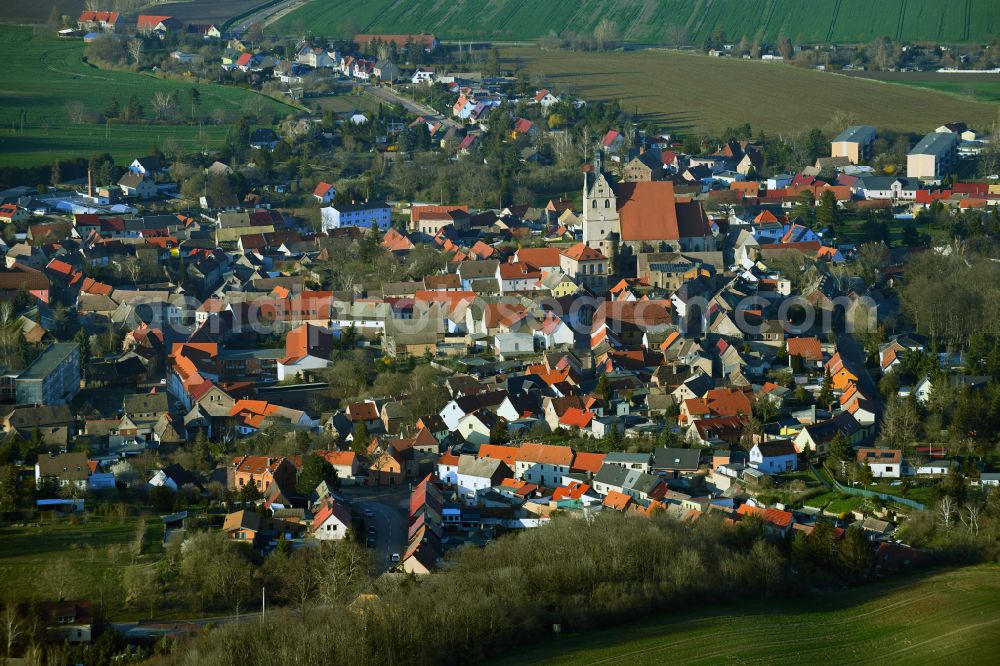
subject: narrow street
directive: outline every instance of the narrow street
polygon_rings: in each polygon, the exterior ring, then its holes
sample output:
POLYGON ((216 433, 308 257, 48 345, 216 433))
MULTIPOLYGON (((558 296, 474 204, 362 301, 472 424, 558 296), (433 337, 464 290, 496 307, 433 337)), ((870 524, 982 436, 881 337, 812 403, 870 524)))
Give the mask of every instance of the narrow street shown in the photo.
POLYGON ((399 93, 392 89, 380 86, 375 86, 367 83, 363 86, 372 96, 392 104, 400 104, 408 111, 415 114, 424 116, 425 119, 430 120, 439 121, 446 125, 454 127, 460 127, 461 125, 453 120, 436 112, 428 106, 419 103, 406 96, 399 93))
POLYGON ((396 563, 392 562, 392 554, 397 553, 402 557, 407 538, 407 511, 409 499, 408 485, 391 488, 381 488, 353 487, 343 488, 341 493, 351 501, 351 506, 364 515, 365 531, 363 541, 367 542, 370 527, 375 526, 375 563, 381 572, 391 570, 396 563), (370 517, 365 512, 372 512, 370 517))
POLYGON ((287 0, 276 5, 262 9, 246 17, 235 24, 231 28, 234 32, 243 33, 247 31, 251 25, 259 22, 262 26, 266 26, 297 7, 304 0, 287 0))

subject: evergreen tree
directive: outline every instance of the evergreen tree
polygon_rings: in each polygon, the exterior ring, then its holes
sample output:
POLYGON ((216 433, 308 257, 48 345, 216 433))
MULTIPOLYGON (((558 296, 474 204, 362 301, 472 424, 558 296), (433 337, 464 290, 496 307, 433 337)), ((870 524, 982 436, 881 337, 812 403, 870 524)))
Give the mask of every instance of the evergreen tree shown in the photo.
POLYGON ((124 119, 128 122, 132 123, 137 122, 142 119, 144 111, 141 103, 136 95, 131 95, 126 106, 124 119))
POLYGON ((623 441, 623 436, 619 429, 619 423, 617 417, 611 421, 607 435, 605 439, 608 449, 612 451, 616 451, 621 450, 623 441))
POLYGON ((510 442, 510 437, 507 423, 505 419, 498 417, 490 428, 490 443, 497 445, 504 445, 510 442))
POLYGON ((329 487, 334 488, 338 487, 336 470, 325 458, 314 454, 307 454, 302 464, 302 468, 296 486, 298 492, 303 495, 308 495, 313 492, 320 483, 325 481, 329 487))
POLYGON ((825 370, 820 392, 817 397, 817 405, 823 408, 828 408, 833 399, 833 385, 832 378, 828 370, 825 370))
POLYGON ((819 207, 815 209, 816 225, 819 229, 835 229, 837 221, 837 213, 838 211, 836 199, 832 191, 827 189, 822 192, 819 207))
POLYGON ((809 190, 804 190, 799 193, 795 207, 793 210, 793 216, 800 218, 801 222, 807 226, 811 226, 814 214, 814 194, 809 190))
POLYGON ((117 96, 113 96, 108 101, 104 111, 104 116, 107 118, 117 118, 120 114, 120 108, 117 96))
POLYGON ((836 464, 836 468, 842 475, 846 467, 852 460, 854 456, 853 452, 853 448, 849 440, 843 433, 838 431, 830 443, 830 460, 836 464))
POLYGON ((5 465, 0 468, 0 513, 12 511, 16 508, 19 497, 19 488, 16 469, 13 465, 5 465))
POLYGON ((240 501, 247 504, 257 501, 261 498, 261 493, 254 483, 247 483, 240 489, 238 497, 240 501))
POLYGON ((613 389, 612 388, 609 380, 606 374, 602 374, 596 385, 595 392, 602 397, 605 403, 610 403, 613 389))
POLYGON ((871 542, 866 537, 860 527, 851 527, 847 531, 837 551, 837 557, 838 567, 842 576, 851 581, 860 582, 868 578, 871 572, 875 557, 871 542))
POLYGON ((359 456, 364 456, 367 452, 367 448, 371 439, 368 429, 364 421, 359 421, 355 424, 352 441, 352 450, 359 456))

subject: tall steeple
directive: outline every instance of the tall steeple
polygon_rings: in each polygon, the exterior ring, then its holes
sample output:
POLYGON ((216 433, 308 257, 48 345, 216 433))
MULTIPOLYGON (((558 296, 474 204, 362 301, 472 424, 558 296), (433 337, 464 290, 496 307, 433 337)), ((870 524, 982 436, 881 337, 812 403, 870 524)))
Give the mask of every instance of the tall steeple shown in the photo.
POLYGON ((597 247, 612 234, 620 234, 620 220, 618 215, 616 194, 611 183, 602 170, 601 150, 596 149, 592 173, 585 174, 584 183, 582 220, 584 242, 592 247, 597 247))

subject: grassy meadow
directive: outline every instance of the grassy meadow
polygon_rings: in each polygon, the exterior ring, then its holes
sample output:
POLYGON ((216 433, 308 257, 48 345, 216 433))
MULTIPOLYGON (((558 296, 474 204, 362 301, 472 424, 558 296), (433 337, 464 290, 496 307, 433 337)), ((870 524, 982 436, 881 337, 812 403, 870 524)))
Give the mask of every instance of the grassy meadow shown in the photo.
POLYGON ((772 42, 782 36, 805 42, 862 42, 883 35, 906 40, 951 41, 976 41, 1000 33, 1000 6, 996 0, 966 0, 960 3, 935 0, 831 0, 820 2, 805 0, 563 0, 493 0, 486 3, 474 0, 371 0, 363 4, 346 0, 311 0, 276 23, 279 29, 294 31, 301 27, 319 35, 334 35, 351 22, 362 32, 403 33, 432 32, 445 39, 534 40, 551 32, 568 31, 589 35, 604 16, 616 24, 624 40, 635 43, 700 43, 718 27, 734 40, 744 37, 772 42))
POLYGON ((0 579, 9 590, 27 598, 48 599, 60 594, 67 598, 83 598, 104 601, 110 614, 116 614, 123 603, 122 578, 125 568, 134 563, 153 563, 162 553, 163 524, 156 516, 148 517, 141 551, 138 557, 133 556, 132 548, 136 541, 138 517, 89 516, 70 517, 47 514, 39 524, 0 527, 0 579))
POLYGON ((588 632, 584 635, 565 635, 533 650, 522 650, 497 664, 624 664, 635 666, 669 663, 673 666, 729 664, 963 664, 967 666, 995 663, 996 638, 1000 633, 1000 566, 985 565, 908 577, 804 599, 740 602, 710 610, 688 611, 677 609, 669 615, 640 620, 626 626, 588 632))
POLYGON ((618 99, 625 110, 634 111, 674 130, 715 131, 749 122, 755 130, 762 129, 770 133, 789 132, 816 126, 825 127, 838 110, 856 113, 863 123, 909 131, 930 131, 949 119, 961 118, 972 125, 985 125, 996 119, 998 106, 914 88, 766 62, 715 58, 669 50, 651 50, 605 53, 542 50, 534 47, 509 47, 501 50, 506 64, 538 76, 557 89, 568 91, 585 99, 618 99))
POLYGON ((280 115, 292 112, 294 108, 249 90, 215 84, 162 79, 143 73, 101 70, 83 61, 83 43, 78 40, 62 40, 21 27, 3 26, 0 30, 0 53, 7 64, 7 74, 0 79, 0 166, 46 164, 58 159, 89 156, 96 152, 109 152, 117 159, 132 159, 154 142, 162 144, 169 138, 185 151, 221 146, 230 128, 227 124, 207 124, 201 128, 193 124, 112 124, 70 123, 66 109, 68 103, 82 102, 88 114, 101 114, 111 98, 116 96, 122 109, 132 95, 136 95, 149 115, 155 93, 177 91, 181 110, 189 108, 189 90, 196 87, 200 94, 199 114, 211 116, 216 109, 224 109, 232 119, 244 112, 272 111, 280 115), (22 114, 25 120, 23 133, 19 124, 22 114))

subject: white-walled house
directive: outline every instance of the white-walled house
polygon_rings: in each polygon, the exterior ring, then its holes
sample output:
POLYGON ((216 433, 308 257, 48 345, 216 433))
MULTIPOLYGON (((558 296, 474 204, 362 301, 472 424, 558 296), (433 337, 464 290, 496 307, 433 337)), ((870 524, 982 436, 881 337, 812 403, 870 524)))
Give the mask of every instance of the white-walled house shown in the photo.
POLYGON ((351 513, 347 508, 335 502, 329 502, 316 513, 313 522, 313 536, 319 540, 340 540, 346 538, 351 527, 351 513))
POLYGON ((902 451, 897 449, 862 448, 857 451, 856 458, 858 463, 864 463, 868 465, 874 478, 900 478, 902 471, 902 451))
POLYGON ((437 465, 437 474, 439 479, 444 483, 451 485, 457 485, 458 466, 460 461, 459 457, 450 452, 446 452, 439 457, 437 465))
POLYGON ((569 473, 573 460, 574 455, 572 449, 567 446, 556 446, 533 443, 526 443, 521 446, 518 458, 515 464, 515 475, 519 479, 545 487, 561 485, 563 476, 569 473))
POLYGON ((503 479, 513 477, 513 473, 503 461, 491 458, 479 458, 469 455, 461 455, 459 459, 456 477, 456 484, 459 496, 464 503, 473 505, 479 492, 500 484, 503 479))
POLYGON ((797 455, 793 443, 789 440, 777 440, 755 444, 749 454, 750 466, 767 473, 779 473, 796 470, 797 464, 797 455))
POLYGON ((481 410, 467 415, 460 419, 457 426, 454 430, 458 432, 464 440, 472 444, 477 445, 488 444, 490 441, 490 432, 497 417, 485 410, 481 410))
POLYGON ((391 224, 390 207, 385 202, 368 202, 359 204, 345 204, 338 207, 332 206, 321 208, 322 230, 328 231, 345 227, 351 227, 370 228, 374 226, 380 229, 388 229, 391 224))

